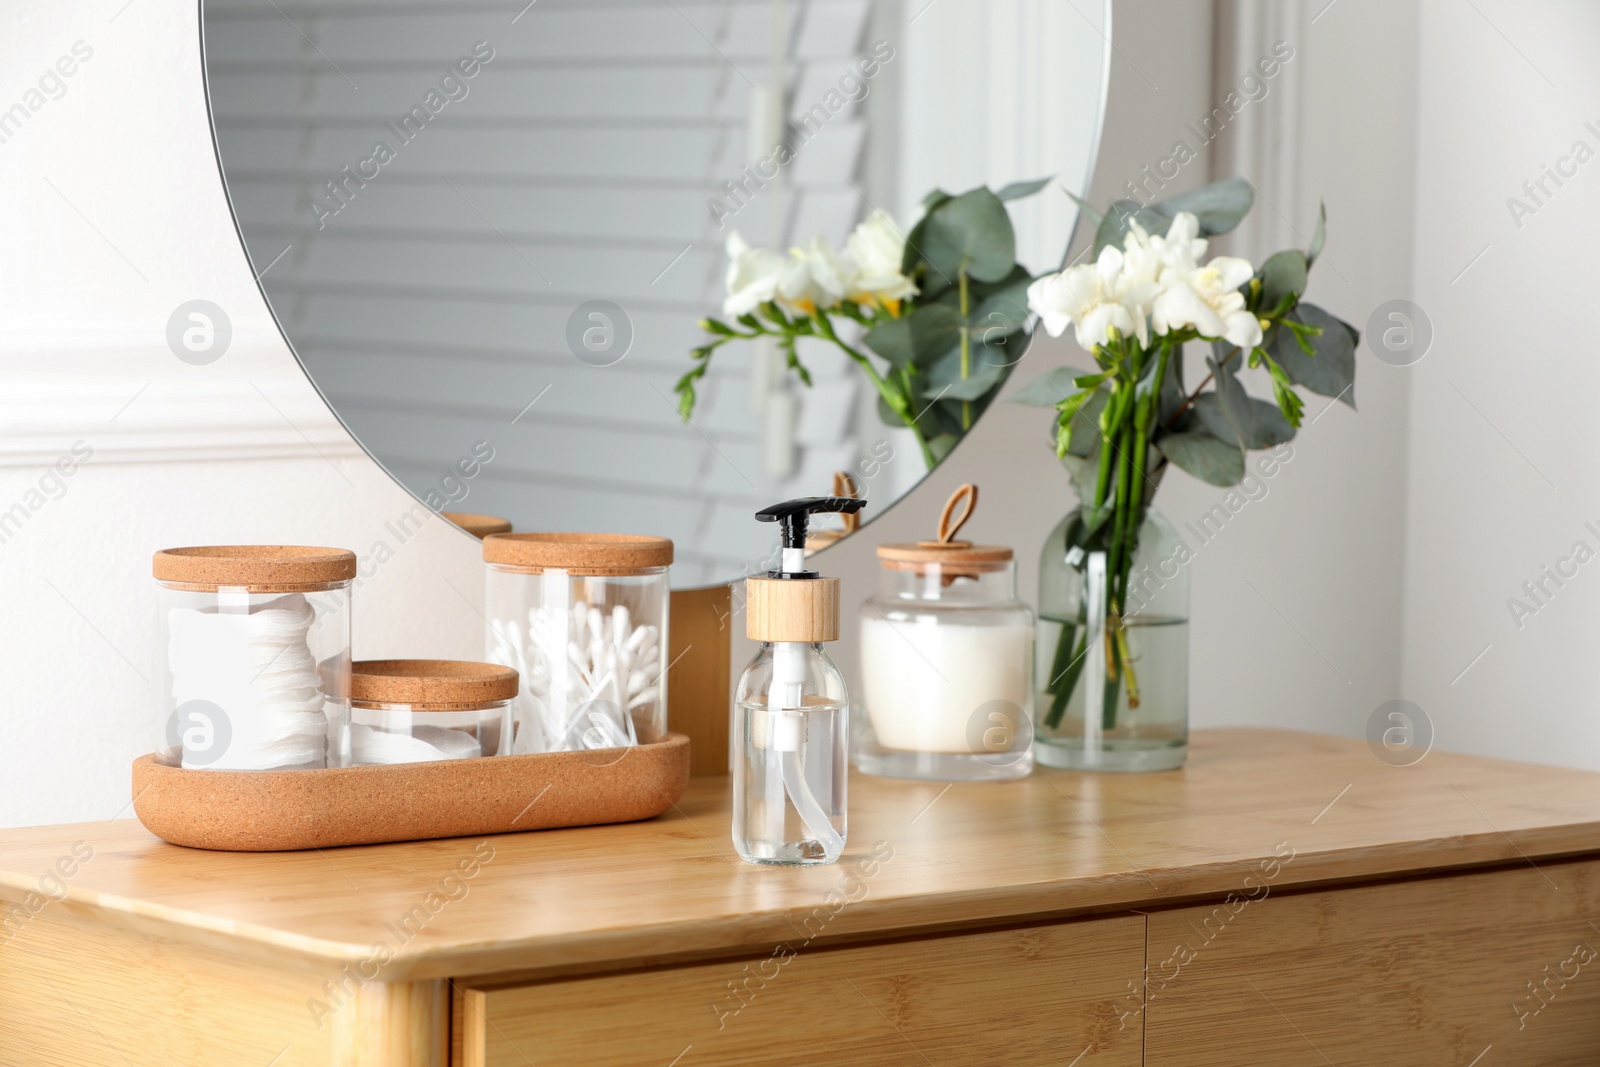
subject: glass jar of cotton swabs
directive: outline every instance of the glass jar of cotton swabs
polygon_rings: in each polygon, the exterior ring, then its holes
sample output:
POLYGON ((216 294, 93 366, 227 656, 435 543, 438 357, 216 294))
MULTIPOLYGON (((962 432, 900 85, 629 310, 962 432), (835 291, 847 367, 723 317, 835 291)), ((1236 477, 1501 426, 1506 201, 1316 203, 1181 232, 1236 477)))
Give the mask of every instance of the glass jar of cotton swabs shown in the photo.
POLYGON ((486 578, 487 659, 515 669, 523 680, 514 715, 514 753, 600 749, 654 743, 665 738, 667 727, 667 634, 669 602, 668 570, 674 555, 670 539, 638 535, 560 533, 491 534, 483 542, 486 578))
POLYGON ((341 549, 288 546, 212 546, 168 549, 155 553, 152 571, 159 584, 157 759, 187 769, 240 770, 291 770, 346 766, 350 760, 348 719, 351 655, 351 588, 357 565, 355 554, 341 549))

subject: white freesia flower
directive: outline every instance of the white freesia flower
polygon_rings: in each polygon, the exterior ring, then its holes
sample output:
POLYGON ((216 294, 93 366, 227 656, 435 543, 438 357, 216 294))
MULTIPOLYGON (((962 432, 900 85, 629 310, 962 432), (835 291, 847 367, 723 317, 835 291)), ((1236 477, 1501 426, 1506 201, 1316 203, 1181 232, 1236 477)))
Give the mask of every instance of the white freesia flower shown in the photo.
POLYGON ((1151 235, 1136 221, 1131 221, 1122 250, 1108 245, 1093 266, 1079 266, 1035 281, 1028 290, 1030 308, 1039 313, 1048 333, 1058 337, 1069 323, 1075 324, 1077 342, 1086 349, 1108 342, 1111 327, 1147 346, 1149 327, 1160 335, 1192 325, 1203 337, 1224 339, 1247 350, 1262 341, 1260 321, 1245 308, 1245 298, 1237 289, 1254 275, 1249 261, 1234 257, 1216 257, 1202 267, 1199 262, 1209 243, 1199 236, 1198 219, 1190 212, 1179 212, 1162 235, 1151 235))
POLYGON ((1253 276, 1253 266, 1243 258, 1219 256, 1200 267, 1173 276, 1152 304, 1152 322, 1158 335, 1187 326, 1193 326, 1203 337, 1224 339, 1247 352, 1260 343, 1263 337, 1262 327, 1256 316, 1246 309, 1244 295, 1237 290, 1253 276))
MULTIPOLYGON (((1209 242, 1199 236, 1198 218, 1190 212, 1179 212, 1173 219, 1164 235, 1147 236, 1146 242, 1154 254, 1165 268, 1185 274, 1194 268, 1205 253, 1209 242)), ((1134 220, 1131 227, 1142 234, 1142 230, 1134 220)))
POLYGON ((726 276, 727 295, 723 307, 724 315, 734 318, 753 312, 761 305, 777 298, 781 286, 791 290, 804 287, 804 279, 796 278, 796 267, 789 259, 771 250, 751 247, 736 230, 728 236, 725 248, 730 261, 726 276))
POLYGON ((1027 290, 1029 308, 1040 315, 1046 330, 1053 336, 1060 336, 1069 324, 1074 325, 1077 343, 1087 351, 1108 342, 1113 327, 1123 336, 1137 336, 1143 344, 1147 339, 1145 312, 1136 302, 1123 298, 1138 296, 1132 290, 1141 282, 1136 275, 1124 274, 1125 259, 1123 251, 1107 245, 1093 265, 1076 266, 1035 280, 1027 290))
POLYGON ((898 311, 898 303, 918 292, 916 285, 900 271, 904 254, 904 237, 887 214, 881 211, 875 211, 858 225, 846 240, 843 258, 849 282, 847 295, 855 303, 883 305, 893 312, 898 311))
POLYGON ((850 270, 819 235, 809 245, 791 249, 791 258, 803 265, 805 280, 797 289, 787 289, 780 284, 780 302, 808 314, 818 309, 830 309, 845 296, 850 287, 850 270))

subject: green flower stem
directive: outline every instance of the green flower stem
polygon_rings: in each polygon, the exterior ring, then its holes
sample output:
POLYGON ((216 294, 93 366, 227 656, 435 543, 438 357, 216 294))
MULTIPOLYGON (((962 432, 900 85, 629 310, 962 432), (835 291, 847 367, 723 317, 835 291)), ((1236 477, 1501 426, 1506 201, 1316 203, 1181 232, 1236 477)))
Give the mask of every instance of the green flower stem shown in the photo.
POLYGON ((927 440, 917 421, 920 415, 911 411, 911 399, 909 394, 880 375, 867 356, 838 337, 826 313, 819 312, 813 315, 818 335, 834 344, 860 366, 878 392, 912 432, 917 442, 927 469, 931 471, 937 463, 927 440))
POLYGON ((1081 604, 1077 624, 1063 621, 1053 658, 1047 691, 1051 693, 1051 703, 1045 718, 1045 727, 1052 729, 1059 727, 1071 694, 1075 690, 1079 676, 1083 670, 1087 636, 1084 606, 1081 604))
MULTIPOLYGON (((959 296, 959 309, 962 320, 962 324, 959 331, 960 343, 960 375, 963 380, 970 378, 971 362, 971 348, 970 325, 968 319, 970 312, 969 278, 965 270, 958 272, 959 296)), ((972 416, 970 400, 962 400, 962 430, 971 429, 972 416)))

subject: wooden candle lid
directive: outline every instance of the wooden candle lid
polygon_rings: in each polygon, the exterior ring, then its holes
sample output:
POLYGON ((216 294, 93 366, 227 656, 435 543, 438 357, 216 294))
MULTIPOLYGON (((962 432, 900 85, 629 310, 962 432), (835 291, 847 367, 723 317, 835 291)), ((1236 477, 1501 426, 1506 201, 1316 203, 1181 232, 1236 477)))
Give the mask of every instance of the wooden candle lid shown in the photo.
POLYGON ((746 580, 746 603, 747 637, 757 641, 814 643, 833 641, 839 639, 840 583, 838 578, 793 579, 751 577, 746 580))
POLYGON ((1013 559, 1014 553, 1010 547, 978 545, 968 541, 954 539, 955 535, 975 511, 978 494, 978 488, 970 482, 959 487, 948 500, 942 512, 936 539, 909 543, 885 544, 877 547, 876 552, 885 567, 900 570, 922 571, 932 564, 951 574, 972 574, 996 570, 1013 559))
POLYGON ((513 527, 511 521, 488 515, 442 511, 441 516, 470 534, 481 539, 491 534, 510 533, 513 527))
POLYGON ((473 706, 510 700, 516 697, 519 687, 518 673, 510 667, 478 662, 439 660, 373 660, 355 662, 351 668, 350 693, 352 701, 380 704, 473 706))
POLYGON ((623 575, 668 567, 673 562, 673 543, 667 538, 643 535, 596 533, 495 533, 483 539, 483 559, 487 563, 528 573, 559 570, 580 576, 623 575))
POLYGON ((204 590, 214 590, 220 587, 246 587, 252 592, 289 592, 352 580, 357 574, 357 557, 352 551, 334 548, 274 545, 239 545, 235 546, 204 546, 173 548, 155 552, 153 559, 153 575, 157 580, 191 586, 204 590))

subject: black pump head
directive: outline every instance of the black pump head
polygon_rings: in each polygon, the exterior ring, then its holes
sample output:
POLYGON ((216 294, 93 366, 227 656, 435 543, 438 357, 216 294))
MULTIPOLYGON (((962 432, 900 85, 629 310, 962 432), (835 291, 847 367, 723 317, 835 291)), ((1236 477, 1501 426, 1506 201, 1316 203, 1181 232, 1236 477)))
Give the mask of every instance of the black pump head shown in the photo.
MULTIPOLYGON (((809 515, 815 513, 855 513, 865 507, 867 502, 863 499, 850 497, 810 497, 795 499, 766 508, 756 513, 755 518, 760 521, 780 523, 782 531, 782 547, 786 549, 803 549, 805 545, 809 515)), ((812 576, 810 572, 799 572, 789 576, 812 576)))

